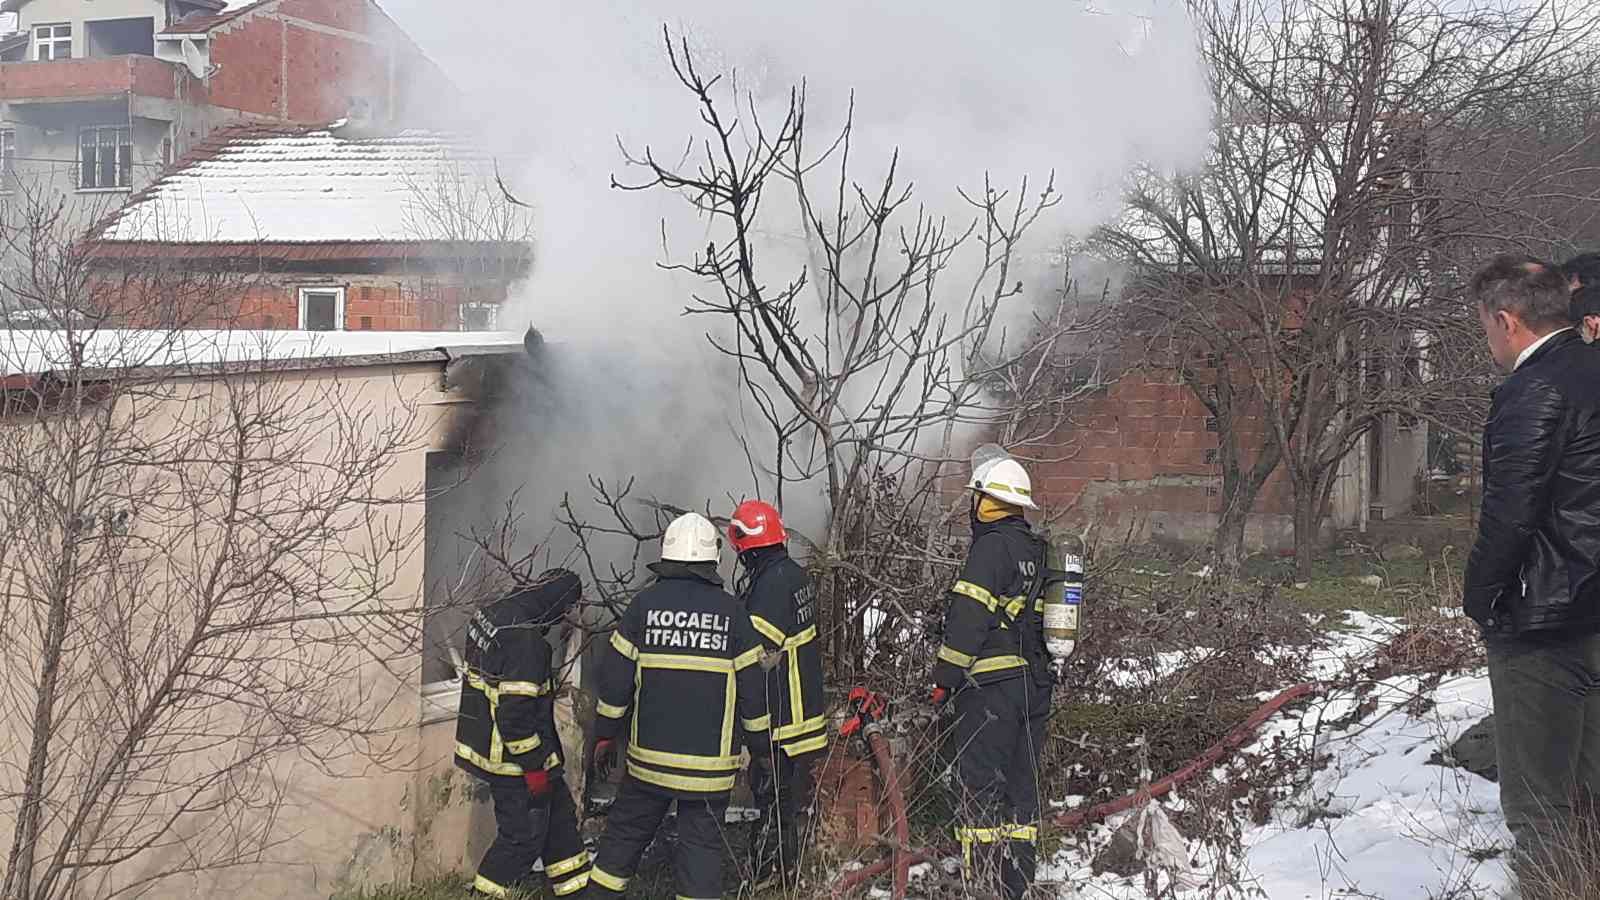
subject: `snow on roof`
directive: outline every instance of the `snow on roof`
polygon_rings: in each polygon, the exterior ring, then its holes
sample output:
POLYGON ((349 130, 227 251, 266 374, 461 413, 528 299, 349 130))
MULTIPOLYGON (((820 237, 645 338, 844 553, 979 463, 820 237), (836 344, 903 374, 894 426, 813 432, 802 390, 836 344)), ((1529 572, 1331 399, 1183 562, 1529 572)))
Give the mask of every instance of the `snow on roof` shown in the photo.
POLYGON ((493 158, 452 133, 412 130, 377 136, 347 136, 326 128, 252 124, 221 129, 177 167, 137 194, 101 228, 101 241, 180 243, 270 243, 502 241, 471 208, 455 208, 499 196, 493 158))
POLYGON ((28 330, 0 330, 0 376, 33 375, 73 368, 72 342, 80 343, 83 369, 126 369, 152 367, 210 366, 273 361, 325 361, 331 364, 353 357, 386 356, 431 351, 449 353, 467 348, 504 348, 506 352, 522 352, 522 335, 507 332, 229 331, 100 330, 96 331, 28 330))

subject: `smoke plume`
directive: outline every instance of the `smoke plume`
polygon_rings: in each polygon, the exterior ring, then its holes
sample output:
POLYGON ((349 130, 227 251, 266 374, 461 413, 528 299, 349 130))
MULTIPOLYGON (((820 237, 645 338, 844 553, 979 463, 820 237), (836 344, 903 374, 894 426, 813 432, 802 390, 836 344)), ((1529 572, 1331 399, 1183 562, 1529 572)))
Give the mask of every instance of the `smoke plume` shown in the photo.
MULTIPOLYGON (((615 190, 611 180, 637 181, 618 148, 652 148, 659 159, 676 159, 706 136, 693 97, 674 80, 663 48, 662 26, 687 39, 699 64, 753 97, 756 115, 780 116, 792 88, 805 83, 811 146, 841 126, 854 96, 855 124, 852 175, 865 185, 881 177, 898 147, 902 179, 915 182, 918 202, 959 222, 971 218, 956 190, 981 188, 986 174, 1001 188, 1013 188, 1026 175, 1037 187, 1052 171, 1064 202, 1034 233, 1041 251, 1102 221, 1115 210, 1120 178, 1136 161, 1177 168, 1199 160, 1211 114, 1181 2, 1075 3, 1052 0, 900 3, 827 0, 783 4, 697 0, 582 0, 486 0, 443 7, 435 0, 383 0, 384 8, 457 83, 468 107, 449 111, 486 134, 516 192, 536 206, 536 264, 501 318, 507 330, 537 325, 555 353, 562 401, 547 421, 524 423, 528 447, 516 448, 520 477, 489 492, 522 486, 529 517, 546 522, 563 493, 587 496, 590 474, 612 480, 638 475, 640 490, 685 507, 726 507, 762 489, 736 438, 756 414, 739 403, 734 372, 708 345, 709 317, 681 315, 700 284, 658 266, 705 246, 711 226, 674 194, 615 190)), ((768 251, 773 282, 792 279, 803 259, 786 236, 794 223, 773 199, 768 251)), ((802 496, 788 501, 802 528, 819 526, 819 507, 802 496)))

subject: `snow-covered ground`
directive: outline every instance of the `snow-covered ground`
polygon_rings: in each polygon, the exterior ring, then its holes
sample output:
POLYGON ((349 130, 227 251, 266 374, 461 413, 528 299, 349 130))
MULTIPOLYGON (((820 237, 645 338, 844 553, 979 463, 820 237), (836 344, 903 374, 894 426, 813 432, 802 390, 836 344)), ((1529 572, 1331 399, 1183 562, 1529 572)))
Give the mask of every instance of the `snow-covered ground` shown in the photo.
MULTIPOLYGON (((1189 858, 1203 863, 1186 874, 1205 886, 1177 893, 1182 899, 1253 895, 1278 900, 1380 898, 1384 900, 1472 900, 1498 897, 1507 882, 1500 849, 1509 845, 1494 784, 1459 769, 1426 764, 1429 758, 1492 710, 1487 677, 1480 672, 1446 680, 1430 692, 1432 704, 1413 703, 1422 684, 1415 676, 1401 676, 1382 681, 1366 699, 1377 707, 1358 721, 1335 731, 1334 723, 1349 716, 1360 700, 1348 694, 1331 696, 1269 722, 1259 735, 1258 746, 1278 738, 1308 746, 1313 742, 1329 762, 1294 798, 1277 806, 1271 822, 1245 831, 1243 859, 1233 867, 1240 885, 1252 894, 1218 891, 1202 847, 1187 847, 1189 858)), ((1142 877, 1094 876, 1089 860, 1109 839, 1118 819, 1096 828, 1088 850, 1066 850, 1041 871, 1041 881, 1055 882, 1061 898, 1120 900, 1147 897, 1142 877)), ((1314 659, 1319 676, 1334 675, 1350 660, 1366 655, 1400 627, 1395 621, 1352 612, 1350 632, 1340 634, 1314 659)), ((1168 802, 1182 805, 1181 793, 1168 802)))

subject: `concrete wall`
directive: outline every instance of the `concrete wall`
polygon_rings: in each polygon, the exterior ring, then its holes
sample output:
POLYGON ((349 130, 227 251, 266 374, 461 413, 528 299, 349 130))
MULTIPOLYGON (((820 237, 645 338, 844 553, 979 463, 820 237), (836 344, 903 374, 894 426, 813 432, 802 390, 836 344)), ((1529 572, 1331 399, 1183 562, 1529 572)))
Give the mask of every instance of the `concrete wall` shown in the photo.
MULTIPOLYGON (((369 726, 389 736, 382 761, 356 753, 334 758, 331 765, 316 765, 297 751, 278 754, 266 768, 238 772, 236 777, 270 785, 282 794, 282 804, 273 810, 228 810, 184 819, 182 834, 202 836, 271 815, 273 836, 259 864, 169 878, 152 886, 155 897, 320 900, 341 889, 409 880, 412 876, 470 869, 493 829, 481 790, 450 765, 455 698, 450 690, 425 697, 417 668, 408 664, 402 641, 390 666, 364 657, 337 683, 374 700, 369 726)), ((395 456, 373 487, 375 493, 414 493, 415 500, 381 510, 386 528, 399 535, 415 532, 425 508, 420 492, 428 446, 446 431, 442 363, 431 363, 283 373, 272 383, 314 398, 336 387, 379 422, 420 409, 420 439, 395 456)), ((142 416, 154 435, 174 426, 182 416, 196 416, 215 396, 217 382, 201 378, 184 381, 176 397, 142 400, 142 416)), ((184 847, 164 844, 103 873, 82 889, 90 895, 127 885, 182 862, 184 847)), ((423 554, 407 551, 383 564, 394 584, 385 594, 396 609, 415 608, 422 596, 423 554)), ((327 550, 328 565, 344 567, 349 553, 362 553, 363 532, 343 532, 327 550)), ((324 430, 283 436, 282 440, 311 442, 293 454, 302 459, 334 446, 324 430)), ((18 772, 15 754, 27 748, 15 731, 0 742, 7 782, 18 772)), ((58 757, 55 772, 68 786, 76 781, 72 766, 93 764, 91 754, 58 757)), ((10 835, 15 799, 0 804, 0 834, 10 835)), ((13 672, 30 671, 32 659, 5 659, 4 666, 13 672)), ((85 707, 72 710, 78 716, 90 714, 85 707)))

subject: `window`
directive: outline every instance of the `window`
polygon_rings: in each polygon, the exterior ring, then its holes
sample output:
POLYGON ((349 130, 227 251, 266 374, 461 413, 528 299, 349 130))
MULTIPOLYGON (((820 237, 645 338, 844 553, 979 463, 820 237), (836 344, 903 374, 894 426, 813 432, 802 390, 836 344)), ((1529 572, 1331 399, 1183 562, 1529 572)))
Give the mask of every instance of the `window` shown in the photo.
POLYGON ((343 288, 302 288, 299 294, 299 329, 310 331, 337 331, 344 329, 344 302, 345 296, 343 288))
POLYGON ((80 169, 79 190, 127 189, 131 181, 132 155, 131 128, 111 126, 87 128, 80 132, 80 169))
POLYGON ((470 304, 461 306, 461 326, 463 331, 494 331, 497 326, 497 307, 490 305, 470 304))
POLYGON ((155 19, 151 18, 132 18, 85 22, 86 55, 92 57, 105 57, 127 55, 154 56, 155 19))
POLYGON ((72 58, 72 24, 51 24, 49 25, 35 25, 33 29, 34 59, 40 61, 67 59, 72 58))
POLYGON ((14 129, 0 129, 0 193, 9 193, 15 189, 16 175, 15 171, 16 151, 16 135, 14 129))

